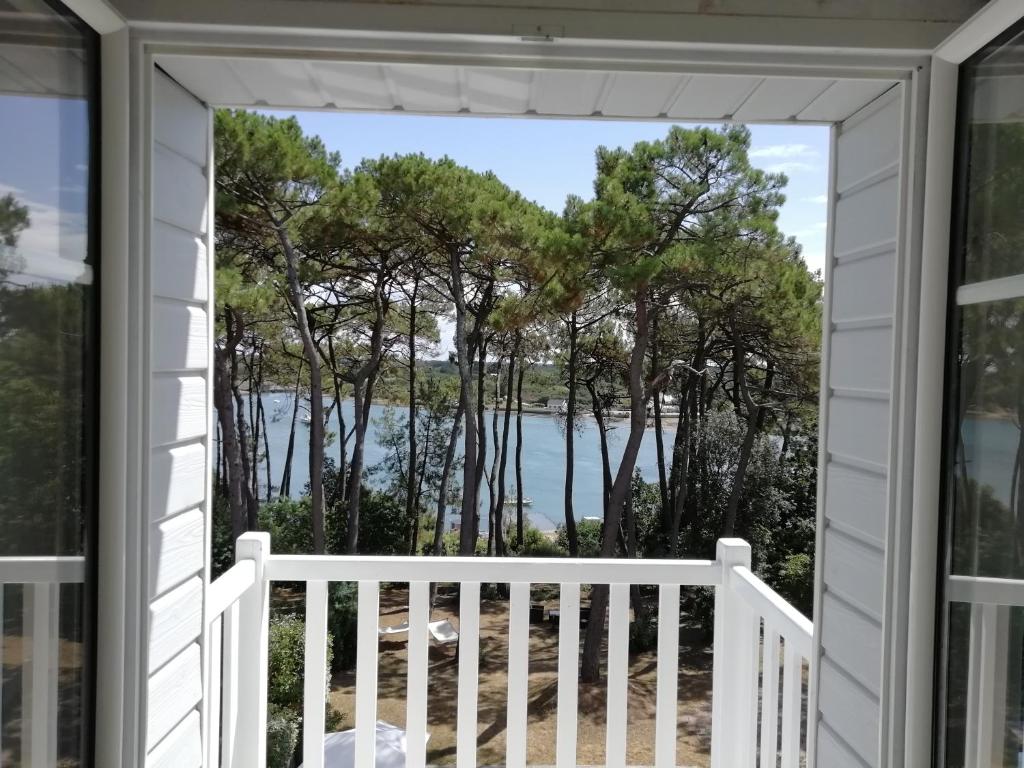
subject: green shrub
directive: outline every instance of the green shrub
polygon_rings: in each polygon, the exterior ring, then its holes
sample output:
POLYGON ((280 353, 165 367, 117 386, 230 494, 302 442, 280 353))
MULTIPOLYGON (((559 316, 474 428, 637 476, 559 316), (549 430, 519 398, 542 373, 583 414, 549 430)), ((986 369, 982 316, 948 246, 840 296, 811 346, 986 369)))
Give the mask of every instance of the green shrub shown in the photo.
POLYGON ((786 558, 779 567, 777 583, 773 586, 779 591, 780 595, 806 615, 810 617, 813 607, 814 573, 813 559, 809 555, 801 553, 792 555, 786 558))
POLYGON ((333 660, 332 671, 350 670, 354 668, 356 656, 357 612, 357 584, 349 582, 330 583, 328 605, 328 625, 331 638, 331 649, 333 660))
POLYGON ((293 761, 299 737, 299 719, 291 710, 272 705, 268 707, 267 724, 267 768, 289 768, 293 765, 293 761))
POLYGON ((517 554, 526 557, 566 557, 566 550, 559 546, 558 542, 551 539, 538 529, 532 526, 527 526, 524 530, 524 538, 522 547, 518 550, 517 554))
MULTIPOLYGON (((586 558, 595 558, 600 556, 601 542, 602 521, 585 519, 577 521, 577 539, 579 547, 579 556, 586 558)), ((570 551, 567 531, 564 525, 558 525, 556 533, 558 546, 564 554, 570 551)))

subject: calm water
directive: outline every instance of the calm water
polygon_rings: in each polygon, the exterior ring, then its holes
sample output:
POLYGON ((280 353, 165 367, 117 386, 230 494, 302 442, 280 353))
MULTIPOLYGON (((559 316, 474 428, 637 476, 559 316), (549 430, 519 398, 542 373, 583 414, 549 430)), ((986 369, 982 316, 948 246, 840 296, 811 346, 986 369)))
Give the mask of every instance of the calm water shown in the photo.
MULTIPOLYGON (((565 439, 554 416, 541 414, 523 414, 524 447, 523 454, 524 495, 532 499, 534 504, 526 509, 534 525, 543 530, 551 530, 564 519, 563 504, 565 460, 565 439)), ((582 418, 582 432, 577 432, 575 456, 574 509, 577 518, 602 515, 602 476, 598 430, 592 418, 582 418)), ((279 483, 286 453, 292 409, 292 396, 286 393, 271 393, 263 396, 267 416, 272 478, 275 486, 279 483)), ((300 423, 297 428, 291 487, 294 495, 300 495, 308 479, 308 428, 300 423)), ((377 422, 388 406, 373 405, 365 450, 365 466, 370 467, 384 458, 385 452, 377 443, 377 422)), ((652 482, 657 480, 656 450, 653 429, 648 429, 641 448, 637 466, 644 478, 652 482)), ((629 426, 626 421, 616 421, 608 434, 613 474, 624 448, 629 426)), ((507 486, 514 490, 514 453, 516 445, 515 423, 510 425, 509 460, 506 472, 507 486)), ((345 401, 342 406, 347 428, 351 429, 353 422, 352 401, 345 401)), ((665 426, 666 449, 670 450, 675 431, 665 426)), ((486 526, 487 491, 482 492, 482 524, 486 526)), ((338 458, 338 446, 336 442, 326 448, 327 456, 338 458)), ((487 419, 489 445, 491 418, 489 411, 487 419)), ((337 429, 333 415, 328 429, 337 429)), ((371 483, 381 483, 381 478, 371 478, 371 483)), ((405 413, 405 407, 396 407, 398 413, 405 413)), ((506 501, 506 515, 510 509, 506 501)))

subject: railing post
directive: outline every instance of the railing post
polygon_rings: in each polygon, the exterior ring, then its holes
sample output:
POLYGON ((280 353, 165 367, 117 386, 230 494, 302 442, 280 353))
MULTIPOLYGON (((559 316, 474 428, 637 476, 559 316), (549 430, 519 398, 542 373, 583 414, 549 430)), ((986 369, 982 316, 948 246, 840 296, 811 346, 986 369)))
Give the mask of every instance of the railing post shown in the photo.
POLYGON ((269 533, 249 532, 240 536, 236 543, 236 561, 251 559, 255 565, 255 583, 239 600, 239 629, 240 641, 238 645, 237 738, 233 752, 233 765, 224 768, 266 768, 267 686, 267 675, 269 628, 269 582, 266 577, 266 561, 270 551, 269 533))
POLYGON ((756 724, 749 721, 750 699, 757 696, 757 670, 754 664, 754 645, 758 642, 754 615, 733 588, 733 568, 738 566, 751 567, 751 552, 749 544, 739 538, 719 539, 717 546, 717 560, 722 569, 722 584, 715 587, 714 643, 711 768, 753 768, 755 756, 756 724))

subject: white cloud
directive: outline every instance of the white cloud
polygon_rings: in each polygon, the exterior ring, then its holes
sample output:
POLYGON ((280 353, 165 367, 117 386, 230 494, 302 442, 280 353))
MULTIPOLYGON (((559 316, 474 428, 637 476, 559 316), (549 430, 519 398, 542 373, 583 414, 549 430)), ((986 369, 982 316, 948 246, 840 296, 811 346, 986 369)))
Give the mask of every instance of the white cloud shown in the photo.
POLYGON ((40 282, 79 282, 89 284, 92 279, 91 268, 83 262, 87 251, 87 220, 84 215, 60 210, 53 206, 32 201, 18 188, 0 184, 0 196, 11 192, 19 202, 28 208, 29 224, 20 234, 10 266, 23 274, 10 277, 11 282, 25 285, 40 282))
POLYGON ((808 226, 794 231, 790 233, 799 240, 807 238, 814 238, 819 236, 827 230, 827 222, 823 221, 819 221, 808 226))
POLYGON ((818 151, 809 145, 801 143, 788 143, 784 144, 769 145, 751 150, 749 154, 750 158, 781 159, 808 158, 818 158, 818 151))
POLYGON ((816 195, 804 198, 805 202, 817 204, 825 204, 828 200, 828 196, 825 194, 816 195))
POLYGON ((817 170, 817 166, 803 161, 785 161, 762 166, 762 169, 770 173, 784 173, 789 174, 817 170))

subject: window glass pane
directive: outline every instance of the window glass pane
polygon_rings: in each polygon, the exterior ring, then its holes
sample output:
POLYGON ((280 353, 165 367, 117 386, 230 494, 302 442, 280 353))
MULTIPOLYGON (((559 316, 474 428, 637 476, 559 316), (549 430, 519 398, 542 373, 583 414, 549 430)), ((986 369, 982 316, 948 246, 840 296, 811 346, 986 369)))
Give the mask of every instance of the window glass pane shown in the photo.
POLYGON ((963 306, 959 350, 959 428, 953 462, 952 497, 953 519, 952 544, 953 572, 958 574, 1024 578, 1024 509, 1022 505, 1024 442, 1021 427, 1024 416, 1024 299, 963 306))
POLYGON ((96 297, 96 272, 90 245, 94 181, 91 86, 96 63, 94 34, 40 0, 0 0, 0 361, 0 555, 8 584, 0 588, 3 665, 0 719, 0 765, 85 765, 89 730, 91 602, 84 558, 90 555, 94 489, 96 297), (58 584, 49 571, 28 583, 26 556, 62 557, 71 583, 58 584))
POLYGON ((947 733, 945 759, 945 768, 971 768, 975 766, 1017 768, 1023 765, 1022 736, 1024 724, 1022 655, 1024 651, 1024 609, 990 605, 954 603, 950 606, 946 714, 947 733), (982 722, 982 727, 976 731, 967 725, 973 722, 982 722))
POLYGON ((964 282, 969 283, 1024 273, 1024 175, 1021 171, 1024 166, 1024 32, 1007 43, 994 48, 975 62, 965 66, 966 123, 961 128, 968 152, 964 159, 967 190, 962 244, 964 264, 964 282))

